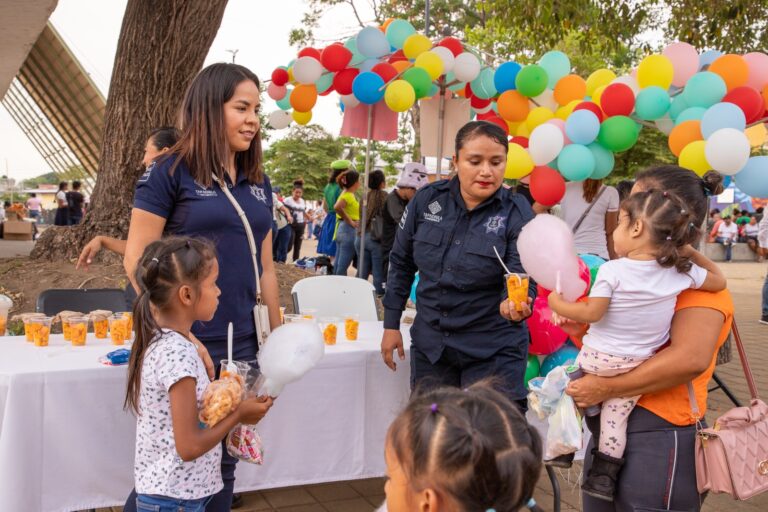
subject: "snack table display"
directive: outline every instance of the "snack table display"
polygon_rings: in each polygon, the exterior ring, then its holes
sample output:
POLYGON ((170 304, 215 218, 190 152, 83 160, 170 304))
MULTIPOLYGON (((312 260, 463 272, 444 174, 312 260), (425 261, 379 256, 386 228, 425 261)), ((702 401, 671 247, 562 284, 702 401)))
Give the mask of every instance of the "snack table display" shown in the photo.
MULTIPOLYGON (((59 334, 50 334, 48 346, 36 346, 21 336, 0 336, 0 511, 60 512, 122 505, 133 485, 135 418, 123 409, 127 366, 105 367, 98 359, 115 350, 111 339, 99 339, 90 331, 85 346, 74 346, 59 334)), ((383 364, 379 348, 383 327, 380 322, 359 322, 357 341, 349 342, 342 333, 334 346, 325 346, 325 355, 307 375, 286 387, 265 419, 257 427, 264 446, 264 465, 238 463, 236 492, 382 476, 385 469, 383 454, 386 429, 409 397, 409 362, 396 359, 399 369, 393 373, 383 364)), ((402 325, 405 347, 409 347, 409 325, 402 325)), ((345 319, 339 318, 338 330, 344 333, 345 319)))

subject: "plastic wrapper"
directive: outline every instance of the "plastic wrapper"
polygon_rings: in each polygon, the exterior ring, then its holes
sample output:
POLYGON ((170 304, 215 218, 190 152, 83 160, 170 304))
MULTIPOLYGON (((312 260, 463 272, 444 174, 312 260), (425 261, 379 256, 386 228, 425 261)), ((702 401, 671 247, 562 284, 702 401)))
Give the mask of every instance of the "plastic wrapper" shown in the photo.
POLYGON ((529 406, 541 420, 548 419, 548 428, 545 445, 545 460, 577 451, 582 447, 583 438, 582 433, 582 421, 577 409, 571 397, 564 392, 570 380, 564 366, 553 368, 545 378, 539 377, 530 380, 528 385, 530 392, 528 396, 529 406))
MULTIPOLYGON (((262 442, 255 425, 238 424, 228 435, 226 441, 226 448, 228 453, 232 456, 242 461, 255 464, 262 464, 264 452, 262 442)), ((257 369, 247 363, 236 362, 239 373, 244 378, 244 396, 249 397, 257 396, 256 390, 259 380, 260 373, 257 369)))
POLYGON ((244 386, 245 380, 237 363, 238 370, 230 371, 222 369, 219 379, 210 383, 203 394, 202 405, 199 414, 200 421, 210 427, 212 427, 226 417, 238 407, 244 395, 244 386))

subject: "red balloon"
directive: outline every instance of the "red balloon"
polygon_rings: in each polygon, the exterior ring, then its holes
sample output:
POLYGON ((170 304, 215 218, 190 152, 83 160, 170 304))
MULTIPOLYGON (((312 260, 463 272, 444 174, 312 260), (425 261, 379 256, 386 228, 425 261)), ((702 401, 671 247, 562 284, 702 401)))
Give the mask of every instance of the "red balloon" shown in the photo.
POLYGON ((604 119, 605 115, 602 109, 598 105, 593 102, 589 101, 585 101, 578 104, 574 109, 574 111, 579 110, 588 110, 594 113, 598 118, 601 123, 604 119))
POLYGON ((586 263, 580 258, 578 258, 579 272, 579 277, 585 284, 583 295, 586 295, 590 288, 591 280, 591 275, 590 270, 586 263))
POLYGON ((514 143, 519 145, 523 147, 524 148, 528 148, 529 143, 529 139, 525 137, 520 136, 516 136, 511 138, 510 143, 514 143))
POLYGON ((341 44, 332 44, 323 50, 320 57, 320 61, 324 67, 330 71, 335 72, 343 70, 348 65, 352 58, 352 52, 341 44))
POLYGON ((400 61, 404 61, 408 62, 409 60, 405 55, 403 50, 401 49, 398 50, 391 54, 390 58, 388 60, 391 65, 395 62, 400 61))
POLYGON ((321 60, 321 52, 313 47, 308 47, 303 49, 298 53, 298 57, 311 57, 319 61, 321 60))
POLYGON ((436 46, 442 46, 447 48, 456 56, 460 55, 464 51, 463 46, 460 40, 456 38, 452 37, 447 37, 438 42, 436 46))
POLYGON ((336 73, 333 79, 333 88, 341 95, 345 95, 352 94, 352 84, 355 78, 360 72, 357 68, 347 68, 336 73))
POLYGON ((470 99, 474 96, 474 94, 471 88, 471 83, 467 82, 464 89, 465 97, 465 98, 470 99))
POLYGON ((322 93, 318 93, 319 96, 326 96, 330 94, 335 91, 335 90, 332 83, 331 86, 323 92, 322 93))
POLYGON ((762 115, 765 110, 765 104, 763 96, 756 90, 750 87, 745 86, 741 86, 733 89, 726 94, 722 101, 733 103, 743 110, 747 124, 749 124, 761 118, 762 115))
POLYGON ((288 83, 289 77, 288 70, 281 68, 276 68, 272 73, 271 78, 273 83, 277 86, 282 86, 288 83))
POLYGON ((635 97, 631 88, 625 84, 619 83, 615 83, 606 87, 600 97, 600 102, 602 109, 608 117, 618 115, 629 116, 634 109, 635 103, 635 97))
POLYGON ((476 110, 481 110, 487 107, 491 104, 491 99, 483 99, 476 96, 472 96, 470 100, 471 107, 476 110))
MULTIPOLYGON (((506 135, 510 134, 509 133, 509 129, 506 121, 504 120, 496 113, 492 109, 486 114, 491 114, 491 116, 483 119, 487 121, 496 124, 503 129, 506 135)), ((480 119, 480 115, 478 115, 478 119, 480 119)))
POLYGON ((375 65, 371 70, 373 72, 379 75, 384 81, 386 83, 393 79, 397 76, 398 72, 396 68, 390 64, 382 62, 375 65))
POLYGON ((531 338, 531 342, 529 346, 529 353, 536 355, 548 355, 559 349, 565 342, 568 337, 566 333, 552 322, 552 312, 548 305, 547 296, 548 294, 539 294, 534 301, 532 315, 526 320, 531 338))
POLYGON ((559 172, 547 166, 536 166, 532 172, 530 182, 530 191, 533 198, 539 203, 548 207, 558 204, 565 194, 565 180, 559 172))

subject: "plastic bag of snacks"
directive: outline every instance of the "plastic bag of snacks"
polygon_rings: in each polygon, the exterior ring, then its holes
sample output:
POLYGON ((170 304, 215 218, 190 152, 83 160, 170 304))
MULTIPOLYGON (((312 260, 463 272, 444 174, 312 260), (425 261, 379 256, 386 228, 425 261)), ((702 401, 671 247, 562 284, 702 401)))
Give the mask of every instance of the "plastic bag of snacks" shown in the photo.
POLYGON ((219 378, 208 385, 202 397, 203 404, 199 414, 200 421, 211 428, 235 410, 242 400, 244 393, 244 378, 239 373, 239 371, 231 372, 222 370, 219 378))
MULTIPOLYGON (((263 462, 263 447, 262 442, 255 425, 238 424, 227 436, 226 447, 229 454, 238 459, 246 462, 261 465, 263 462)), ((260 373, 256 368, 255 364, 236 362, 240 375, 244 377, 245 387, 244 395, 249 396, 255 396, 259 381, 260 373)), ((226 365, 222 363, 223 368, 226 365)))

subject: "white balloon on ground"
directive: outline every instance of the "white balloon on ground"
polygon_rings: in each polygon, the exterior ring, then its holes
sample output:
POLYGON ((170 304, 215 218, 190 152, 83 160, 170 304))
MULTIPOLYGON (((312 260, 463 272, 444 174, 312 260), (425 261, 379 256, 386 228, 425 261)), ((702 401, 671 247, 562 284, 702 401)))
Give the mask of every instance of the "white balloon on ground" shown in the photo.
POLYGON ((552 124, 545 123, 536 127, 530 135, 528 150, 535 165, 545 165, 554 160, 563 148, 564 144, 564 139, 563 134, 559 127, 552 124))
POLYGON ((274 397, 278 396, 286 385, 299 379, 315 366, 324 354, 325 347, 322 334, 316 323, 312 322, 297 322, 280 326, 270 334, 267 341, 260 349, 258 355, 259 369, 261 373, 260 381, 257 385, 257 394, 274 397))
POLYGON ((441 59, 443 63, 444 67, 444 73, 446 74, 453 71, 455 63, 455 57, 452 52, 448 48, 440 46, 435 46, 430 50, 438 55, 441 59))
POLYGON ((481 68, 480 60, 473 54, 468 52, 464 52, 455 58, 454 67, 453 71, 457 79, 462 82, 470 82, 476 79, 480 72, 481 68))
POLYGON ((314 84, 322 75, 323 69, 322 65, 319 61, 312 57, 305 56, 299 58, 294 62, 293 69, 293 75, 296 81, 302 84, 314 84))
POLYGON ((281 110, 276 110, 271 113, 268 118, 268 122, 270 126, 276 129, 283 129, 289 126, 292 120, 291 114, 289 112, 281 110))
POLYGON ((745 166, 749 159, 750 155, 750 144, 746 135, 741 131, 731 128, 724 128, 714 132, 706 141, 705 150, 706 159, 713 169, 725 175, 734 175, 740 171, 745 166))

